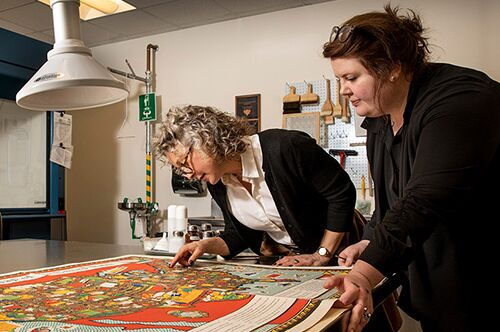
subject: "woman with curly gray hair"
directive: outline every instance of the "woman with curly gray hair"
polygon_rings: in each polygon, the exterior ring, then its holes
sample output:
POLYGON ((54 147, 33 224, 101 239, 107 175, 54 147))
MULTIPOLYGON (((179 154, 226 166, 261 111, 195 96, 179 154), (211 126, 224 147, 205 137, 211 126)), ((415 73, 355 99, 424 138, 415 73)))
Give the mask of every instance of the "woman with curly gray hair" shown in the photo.
POLYGON ((288 266, 309 265, 327 265, 338 248, 354 240, 344 234, 352 229, 355 198, 355 189, 347 174, 340 166, 338 162, 305 133, 280 129, 271 129, 252 135, 244 121, 210 107, 188 106, 173 108, 167 113, 155 142, 156 151, 178 172, 187 178, 206 181, 209 191, 223 212, 225 228, 220 236, 190 243, 182 247, 172 261, 171 267, 178 262, 185 266, 191 265, 202 253, 218 254, 229 258, 248 248, 259 254, 265 254, 264 248, 279 248, 280 253, 295 253, 279 260, 275 264, 288 266))
MULTIPOLYGON (((229 161, 228 166, 234 166, 233 163, 237 163, 239 157, 246 149, 248 143, 244 141, 244 137, 250 135, 250 129, 245 122, 209 107, 195 106, 191 105, 186 107, 172 107, 167 115, 160 128, 160 133, 156 136, 155 147, 159 155, 167 158, 176 173, 192 178, 194 174, 187 164, 188 156, 197 157, 202 156, 195 151, 203 151, 203 157, 211 156, 211 161, 214 165, 229 161), (175 163, 175 153, 185 156, 185 160, 175 163)), ((199 179, 215 185, 220 178, 219 174, 209 173, 200 173, 199 179)))

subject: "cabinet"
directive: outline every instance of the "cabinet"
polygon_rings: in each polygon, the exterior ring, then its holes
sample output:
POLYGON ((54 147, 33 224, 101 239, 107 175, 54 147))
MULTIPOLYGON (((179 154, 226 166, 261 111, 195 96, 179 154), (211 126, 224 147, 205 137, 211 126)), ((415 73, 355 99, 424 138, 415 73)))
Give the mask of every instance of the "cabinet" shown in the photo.
POLYGON ((41 214, 39 215, 16 215, 0 216, 0 240, 8 240, 26 238, 52 240, 67 240, 66 221, 66 217, 63 215, 53 215, 41 214))

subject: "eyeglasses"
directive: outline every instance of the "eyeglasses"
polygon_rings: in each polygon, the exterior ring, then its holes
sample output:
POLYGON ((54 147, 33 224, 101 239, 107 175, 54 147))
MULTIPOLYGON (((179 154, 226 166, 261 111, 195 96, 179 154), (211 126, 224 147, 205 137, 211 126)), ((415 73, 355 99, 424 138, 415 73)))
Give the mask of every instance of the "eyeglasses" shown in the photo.
POLYGON ((185 176, 186 175, 190 175, 194 173, 194 171, 192 167, 188 165, 188 160, 191 154, 192 150, 192 148, 190 148, 183 161, 182 162, 178 167, 174 166, 172 166, 172 167, 177 174, 185 176))
POLYGON ((339 26, 335 26, 333 27, 330 35, 329 42, 331 43, 337 40, 342 43, 346 42, 348 40, 355 28, 353 26, 349 25, 344 25, 340 27, 339 26))

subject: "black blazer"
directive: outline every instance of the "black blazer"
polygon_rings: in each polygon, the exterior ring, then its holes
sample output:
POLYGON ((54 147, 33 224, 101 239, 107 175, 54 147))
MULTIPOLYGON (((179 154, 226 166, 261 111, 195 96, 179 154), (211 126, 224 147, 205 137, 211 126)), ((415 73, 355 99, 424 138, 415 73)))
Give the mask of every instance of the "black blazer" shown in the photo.
MULTIPOLYGON (((351 229, 356 195, 355 189, 348 175, 341 167, 338 162, 322 148, 316 144, 315 140, 303 132, 279 129, 271 129, 258 133, 263 155, 263 168, 265 175, 265 179, 285 227, 294 243, 305 253, 311 253, 317 250, 325 229, 338 232, 347 232, 351 229)), ((239 222, 229 211, 227 200, 226 186, 220 181, 215 185, 208 185, 209 192, 222 210, 225 222, 225 231, 220 235, 230 249, 230 257, 237 254, 245 249, 250 248, 255 252, 259 253, 264 232, 251 229, 239 222)))
POLYGON ((389 129, 384 118, 366 118, 362 126, 368 130, 367 151, 375 185, 376 208, 372 219, 365 229, 364 237, 372 241, 360 257, 386 275, 399 270, 408 270, 408 286, 404 287, 401 302, 408 313, 428 324, 431 330, 454 331, 470 331, 479 330, 477 324, 481 317, 489 317, 483 313, 475 316, 474 310, 480 309, 488 293, 479 288, 472 288, 471 264, 482 266, 491 260, 496 233, 491 227, 499 222, 498 211, 492 208, 499 205, 500 137, 500 85, 481 72, 445 64, 430 64, 426 70, 412 81, 401 131, 402 137, 401 157, 397 164, 400 196, 395 202, 388 202, 384 187, 390 185, 384 177, 383 163, 387 149, 383 138, 389 129))

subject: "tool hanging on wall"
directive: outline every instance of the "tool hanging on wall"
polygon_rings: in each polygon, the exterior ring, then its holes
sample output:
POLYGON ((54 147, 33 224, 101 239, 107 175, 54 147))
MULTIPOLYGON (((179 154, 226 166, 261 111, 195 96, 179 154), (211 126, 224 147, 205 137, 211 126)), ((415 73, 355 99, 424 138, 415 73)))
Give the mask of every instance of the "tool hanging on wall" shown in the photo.
POLYGON ((349 102, 347 97, 345 95, 342 99, 342 113, 341 120, 345 123, 349 123, 350 121, 350 117, 349 102))
POLYGON ((336 97, 333 112, 333 116, 336 118, 341 118, 342 116, 342 108, 340 104, 340 83, 339 79, 337 79, 335 88, 336 90, 336 97))
POLYGON ((334 124, 335 121, 333 115, 333 104, 331 100, 331 81, 323 76, 325 80, 326 84, 326 96, 325 101, 321 108, 321 112, 320 115, 324 117, 324 120, 325 124, 334 124))
POLYGON ((358 197, 356 204, 356 209, 364 215, 368 215, 370 214, 371 206, 371 201, 366 199, 366 189, 365 178, 364 174, 361 178, 361 196, 360 200, 358 197))
POLYGON ((289 88, 289 94, 283 97, 283 114, 298 113, 300 112, 300 101, 301 97, 300 96, 296 94, 296 90, 295 86, 291 85, 287 84, 289 88))
POLYGON ((342 168, 345 169, 345 165, 347 156, 357 156, 358 154, 358 152, 354 150, 336 149, 330 149, 329 152, 330 155, 335 156, 339 156, 340 161, 339 162, 342 168))
POLYGON ((319 103, 319 97, 317 94, 313 93, 313 87, 311 83, 306 83, 308 82, 304 81, 307 85, 307 92, 304 94, 300 96, 300 103, 303 104, 315 104, 319 103))
POLYGON ((372 197, 374 196, 373 187, 373 182, 371 174, 370 166, 368 163, 368 186, 369 196, 372 197))

